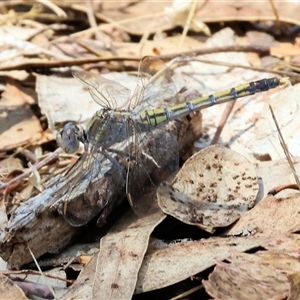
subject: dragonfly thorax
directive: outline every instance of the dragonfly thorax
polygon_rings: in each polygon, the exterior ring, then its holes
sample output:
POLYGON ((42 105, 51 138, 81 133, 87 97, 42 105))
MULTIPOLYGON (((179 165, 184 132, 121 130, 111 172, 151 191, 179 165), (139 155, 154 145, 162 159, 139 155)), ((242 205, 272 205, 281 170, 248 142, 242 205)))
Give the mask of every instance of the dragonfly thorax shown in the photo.
POLYGON ((86 132, 87 136, 87 141, 92 144, 104 148, 108 148, 112 145, 124 141, 128 136, 128 125, 132 119, 130 111, 106 109, 102 109, 97 111, 87 126, 86 132))

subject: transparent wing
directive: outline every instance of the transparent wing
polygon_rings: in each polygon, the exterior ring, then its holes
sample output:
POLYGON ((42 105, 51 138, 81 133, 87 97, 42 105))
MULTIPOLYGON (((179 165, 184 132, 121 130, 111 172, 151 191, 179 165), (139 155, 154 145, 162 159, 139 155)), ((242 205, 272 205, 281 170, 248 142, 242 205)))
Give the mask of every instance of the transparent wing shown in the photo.
POLYGON ((178 90, 174 82, 172 77, 172 73, 169 67, 165 65, 163 61, 157 58, 151 56, 147 56, 142 59, 140 63, 138 75, 137 86, 130 100, 130 108, 135 110, 136 114, 147 108, 153 108, 158 106, 163 107, 162 101, 173 97, 177 94, 178 90))
POLYGON ((85 151, 73 167, 69 170, 64 179, 65 183, 70 186, 64 200, 63 210, 62 212, 64 217, 69 224, 73 226, 81 226, 87 223, 95 216, 100 212, 102 206, 97 203, 93 203, 89 201, 86 196, 86 191, 88 187, 88 182, 92 181, 94 166, 95 162, 93 158, 85 151))
POLYGON ((156 190, 159 184, 165 180, 173 173, 178 170, 179 164, 179 156, 177 136, 176 136, 175 132, 166 131, 164 127, 153 129, 153 127, 146 126, 143 124, 135 123, 134 126, 135 134, 131 135, 130 139, 129 150, 130 151, 126 191, 129 202, 136 214, 140 217, 147 215, 154 212, 158 209, 156 202, 156 190))
POLYGON ((105 78, 100 75, 96 75, 89 72, 83 71, 74 71, 73 76, 79 80, 88 90, 90 94, 94 100, 96 102, 103 107, 108 108, 115 109, 119 107, 119 103, 123 103, 123 104, 128 102, 131 94, 131 91, 127 88, 114 81, 105 78))
POLYGON ((115 198, 119 189, 123 186, 124 180, 124 175, 114 166, 110 162, 106 157, 99 153, 95 156, 87 152, 85 152, 79 159, 75 165, 68 171, 64 178, 64 184, 67 190, 63 205, 61 208, 61 212, 67 222, 71 225, 76 227, 85 225, 102 211, 115 202, 115 198))

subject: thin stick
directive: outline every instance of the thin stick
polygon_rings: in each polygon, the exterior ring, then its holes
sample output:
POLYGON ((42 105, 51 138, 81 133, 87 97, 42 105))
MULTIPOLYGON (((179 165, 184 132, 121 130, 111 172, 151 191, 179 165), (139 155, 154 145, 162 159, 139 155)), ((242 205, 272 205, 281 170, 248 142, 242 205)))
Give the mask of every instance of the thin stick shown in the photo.
POLYGON ((228 103, 222 115, 222 117, 220 121, 215 134, 211 142, 211 145, 217 144, 223 129, 227 121, 230 114, 231 113, 236 102, 237 101, 233 101, 228 103))
POLYGON ((40 274, 43 278, 45 283, 48 287, 54 297, 56 298, 56 294, 53 288, 49 283, 48 285, 48 281, 47 281, 45 276, 42 271, 33 253, 29 247, 28 248, 28 249, 32 258, 35 263, 38 270, 39 270, 40 274))
POLYGON ((0 190, 9 186, 13 183, 23 179, 27 177, 33 172, 39 169, 48 163, 59 155, 63 150, 60 148, 59 148, 54 151, 54 152, 50 154, 42 160, 35 164, 31 166, 23 173, 6 183, 0 182, 0 190))
POLYGON ((191 22, 195 14, 196 9, 198 5, 198 1, 194 1, 196 2, 192 2, 192 4, 186 21, 182 34, 180 38, 179 45, 178 45, 180 50, 181 49, 184 41, 187 35, 187 33, 190 27, 191 22))
POLYGON ((190 289, 191 290, 186 291, 179 295, 169 299, 172 300, 178 300, 184 298, 201 289, 203 289, 203 285, 202 284, 200 285, 195 287, 190 289))
POLYGON ((295 180, 299 188, 300 188, 300 181, 296 171, 289 151, 287 146, 285 142, 282 134, 277 121, 275 115, 271 106, 269 104, 269 108, 271 112, 272 116, 273 119, 278 132, 280 143, 282 147, 289 164, 290 168, 292 169, 295 180))

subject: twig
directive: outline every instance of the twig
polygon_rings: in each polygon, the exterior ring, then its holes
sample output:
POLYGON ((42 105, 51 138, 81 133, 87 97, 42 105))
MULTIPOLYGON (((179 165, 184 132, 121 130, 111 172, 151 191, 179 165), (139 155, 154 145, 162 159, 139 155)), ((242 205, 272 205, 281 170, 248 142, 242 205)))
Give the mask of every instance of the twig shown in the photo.
POLYGON ((29 251, 31 255, 34 262, 35 262, 36 266, 40 273, 40 274, 44 280, 46 285, 47 285, 53 296, 56 298, 56 296, 55 292, 53 288, 49 283, 48 285, 48 281, 47 281, 45 276, 40 267, 35 257, 30 248, 28 248, 29 251))
POLYGON ((274 0, 270 0, 270 2, 272 9, 273 10, 276 21, 276 24, 279 29, 280 26, 280 22, 281 24, 278 12, 273 1, 274 0))
POLYGON ((170 298, 170 300, 178 300, 184 298, 188 298, 187 296, 191 295, 192 294, 201 289, 203 289, 203 285, 202 284, 197 286, 193 288, 192 288, 187 291, 186 291, 179 295, 174 297, 170 298))
POLYGON ((9 186, 15 182, 16 182, 25 178, 31 174, 32 172, 37 170, 42 167, 48 163, 56 157, 63 151, 61 148, 59 148, 54 151, 54 152, 50 154, 44 159, 33 165, 28 168, 25 172, 9 181, 10 182, 4 183, 0 182, 0 190, 9 186))
POLYGON ((95 18, 93 6, 93 0, 88 0, 86 4, 87 4, 87 13, 88 21, 90 25, 90 27, 95 28, 93 27, 97 27, 97 23, 95 18))
POLYGON ((222 117, 220 121, 215 134, 211 142, 211 145, 217 144, 223 129, 234 106, 236 102, 237 101, 233 101, 228 103, 222 115, 222 117))
MULTIPOLYGON (((39 271, 31 270, 17 270, 19 271, 11 270, 7 271, 3 270, 5 271, 1 271, 1 274, 8 275, 36 275, 40 276, 40 272, 39 271)), ((73 283, 73 280, 70 280, 56 276, 54 276, 50 274, 44 273, 44 274, 46 277, 62 281, 71 284, 69 283, 73 283)))
MULTIPOLYGON (((105 62, 114 61, 140 61, 142 57, 120 57, 111 56, 107 57, 93 57, 72 59, 52 61, 47 60, 35 59, 30 60, 26 62, 18 63, 14 65, 10 64, 7 66, 0 66, 0 71, 23 70, 31 70, 37 68, 51 68, 72 66, 81 65, 89 63, 105 62)), ((194 56, 211 53, 226 52, 264 52, 269 51, 269 48, 266 48, 254 46, 228 46, 226 47, 218 47, 207 49, 203 49, 203 48, 191 51, 183 52, 179 53, 175 53, 171 55, 164 55, 158 56, 156 57, 166 61, 173 59, 177 57, 182 57, 183 59, 187 57, 194 56)), ((191 58, 189 58, 200 62, 217 65, 254 70, 262 72, 262 71, 290 77, 296 79, 300 81, 300 75, 292 72, 251 67, 247 66, 237 65, 221 62, 191 58)))
POLYGON ((269 108, 271 112, 272 116, 273 119, 278 132, 280 143, 282 147, 289 164, 290 168, 292 169, 295 180, 299 188, 300 188, 300 181, 295 168, 289 151, 287 146, 285 142, 282 134, 277 121, 271 105, 269 105, 269 108))
POLYGON ((50 9, 56 14, 57 14, 57 16, 61 17, 66 18, 68 17, 66 13, 59 7, 52 2, 48 0, 35 0, 38 2, 46 6, 50 9))

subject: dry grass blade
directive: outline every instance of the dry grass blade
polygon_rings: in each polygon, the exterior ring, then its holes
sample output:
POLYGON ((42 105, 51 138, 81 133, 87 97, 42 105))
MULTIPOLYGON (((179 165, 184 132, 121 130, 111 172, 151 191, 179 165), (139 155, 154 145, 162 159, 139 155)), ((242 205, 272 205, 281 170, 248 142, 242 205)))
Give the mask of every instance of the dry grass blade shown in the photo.
POLYGON ((183 45, 184 41, 187 35, 187 33, 190 27, 190 25, 195 14, 197 6, 198 6, 198 1, 194 1, 196 2, 192 2, 188 16, 186 22, 184 26, 184 29, 181 36, 179 44, 179 50, 183 45))
POLYGON ((271 106, 269 106, 270 112, 271 110, 272 117, 274 121, 275 125, 277 129, 280 141, 280 143, 287 159, 290 167, 292 169, 295 180, 298 186, 298 189, 300 189, 300 181, 293 162, 289 151, 287 146, 285 142, 282 134, 277 121, 274 113, 271 106))
POLYGON ((34 262, 35 262, 36 266, 44 280, 44 281, 52 293, 52 294, 56 299, 56 295, 54 290, 52 286, 48 284, 47 280, 40 267, 35 257, 30 248, 28 248, 29 251, 31 255, 34 262))

